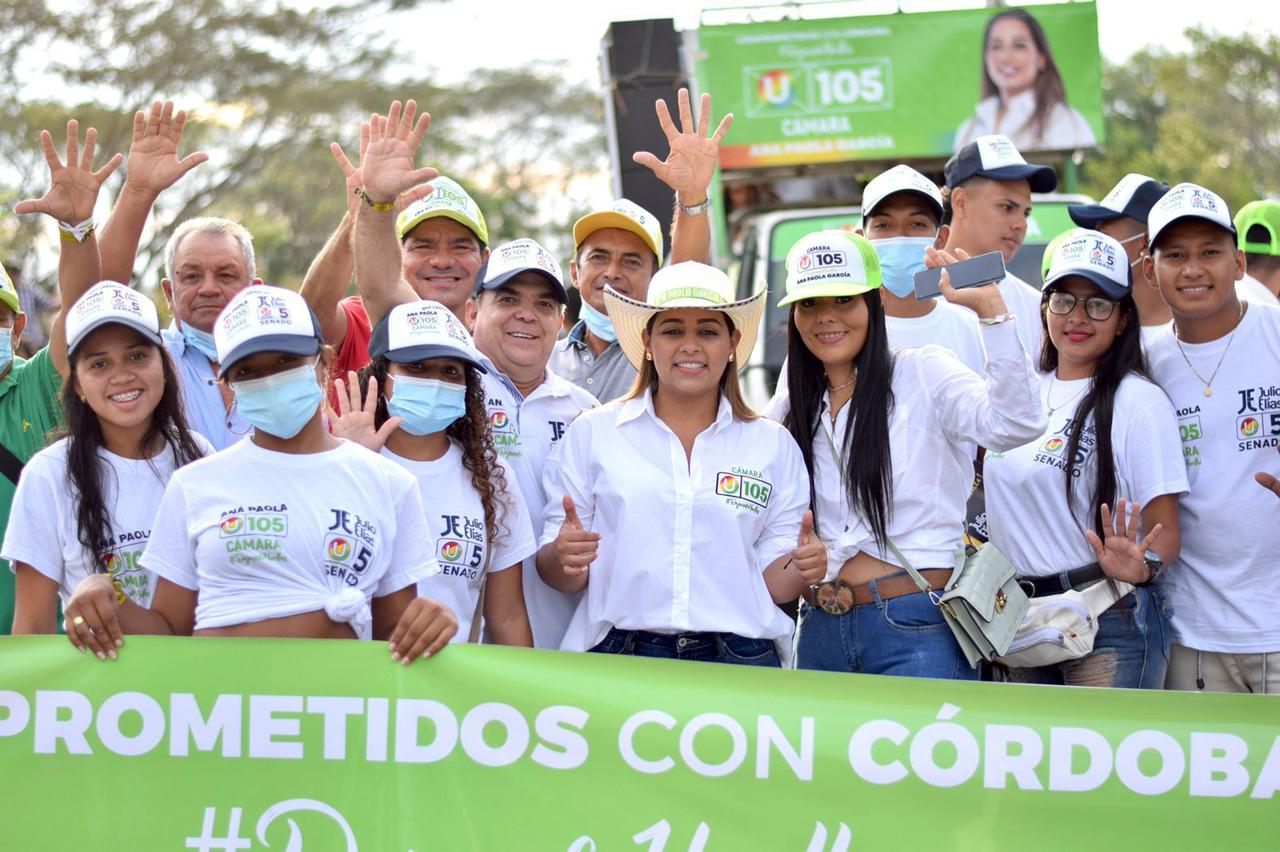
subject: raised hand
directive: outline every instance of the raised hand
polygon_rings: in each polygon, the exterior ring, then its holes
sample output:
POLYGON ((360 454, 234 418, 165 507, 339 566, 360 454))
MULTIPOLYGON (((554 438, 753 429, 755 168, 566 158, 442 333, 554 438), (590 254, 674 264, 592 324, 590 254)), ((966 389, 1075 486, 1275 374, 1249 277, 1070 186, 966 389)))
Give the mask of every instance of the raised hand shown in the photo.
POLYGON ((195 152, 179 160, 177 154, 187 118, 185 110, 174 111, 174 102, 154 101, 149 111, 140 110, 135 113, 132 140, 127 161, 126 186, 154 196, 169 188, 196 166, 207 161, 210 156, 204 152, 195 152))
MULTIPOLYGON (((331 143, 330 148, 332 154, 344 176, 349 210, 355 210, 360 201, 354 191, 363 185, 363 174, 360 166, 353 165, 340 144, 336 141, 331 143)), ((371 129, 370 121, 362 122, 359 144, 359 161, 362 165, 370 143, 371 129)))
POLYGON ((732 124, 733 114, 727 114, 720 122, 714 133, 708 136, 711 107, 711 96, 705 92, 701 98, 698 121, 695 129, 688 90, 682 87, 678 93, 678 107, 681 124, 680 131, 676 130, 665 101, 660 99, 655 103, 658 120, 671 149, 665 161, 649 152, 637 152, 632 156, 635 162, 652 170, 656 176, 679 194, 682 202, 690 205, 700 203, 705 199, 717 163, 720 143, 732 124))
POLYGON ((791 560, 792 566, 798 570, 805 584, 811 586, 822 582, 825 577, 827 566, 827 552, 825 546, 814 532, 814 521, 812 511, 806 511, 803 517, 796 549, 792 551, 791 560))
POLYGON ((380 429, 375 428, 375 415, 378 397, 378 386, 376 378, 370 377, 366 394, 362 401, 357 373, 349 371, 345 382, 340 377, 334 380, 338 408, 329 422, 331 434, 359 444, 376 452, 382 448, 391 434, 402 424, 402 418, 394 416, 388 418, 380 429))
POLYGON ((1086 530, 1084 534, 1095 553, 1098 563, 1108 577, 1135 585, 1145 582, 1150 578, 1150 570, 1146 564, 1144 554, 1157 539, 1163 528, 1162 524, 1157 524, 1139 543, 1138 536, 1141 524, 1141 506, 1135 502, 1130 505, 1126 521, 1126 500, 1119 499, 1114 517, 1109 507, 1105 503, 1100 506, 1101 519, 1105 540, 1099 538, 1093 530, 1086 530))
POLYGON ((566 576, 579 576, 586 573, 591 562, 597 557, 600 538, 599 533, 585 530, 581 521, 577 514, 574 502, 567 493, 563 498, 565 517, 555 543, 557 555, 566 576))
POLYGON ((97 130, 89 127, 85 135, 83 153, 79 143, 78 122, 74 118, 66 123, 66 165, 61 161, 56 152, 51 134, 47 131, 41 131, 41 142, 51 175, 51 186, 42 198, 22 200, 13 209, 19 214, 43 213, 69 225, 76 225, 91 218, 101 186, 123 161, 123 154, 117 154, 99 170, 93 172, 92 165, 96 146, 97 130))
POLYGON ((417 106, 415 100, 408 100, 402 114, 400 101, 393 101, 386 116, 374 114, 370 119, 370 141, 363 158, 361 168, 364 191, 374 203, 394 202, 401 193, 436 176, 438 172, 431 168, 414 168, 414 159, 426 135, 430 120, 429 114, 424 113, 414 122, 417 106))

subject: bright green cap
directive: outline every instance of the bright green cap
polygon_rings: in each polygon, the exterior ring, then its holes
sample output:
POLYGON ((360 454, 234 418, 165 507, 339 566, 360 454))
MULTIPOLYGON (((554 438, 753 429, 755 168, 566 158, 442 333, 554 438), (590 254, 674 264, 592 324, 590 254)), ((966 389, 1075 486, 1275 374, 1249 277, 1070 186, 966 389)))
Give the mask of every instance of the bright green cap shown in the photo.
POLYGON ((1042 259, 1042 280, 1047 280, 1053 258, 1059 246, 1070 239, 1084 233, 1086 229, 1078 227, 1073 227, 1055 237, 1046 244, 1042 259))
POLYGON ((429 218, 442 217, 455 221, 472 231, 484 247, 489 245, 489 237, 486 222, 476 202, 458 183, 449 178, 441 176, 429 181, 434 190, 430 195, 413 203, 398 215, 396 223, 397 238, 402 239, 418 225, 429 218))
POLYGON ((5 269, 0 264, 0 303, 6 305, 16 314, 21 312, 18 294, 16 288, 5 269))
POLYGON ((809 234, 799 240, 788 253, 786 261, 786 295, 777 305, 782 307, 802 299, 861 295, 882 285, 882 274, 878 255, 871 243, 863 237, 846 230, 826 230, 809 234))
POLYGON ((1280 201, 1270 200, 1256 200, 1245 205, 1237 212, 1234 221, 1238 235, 1238 248, 1248 253, 1280 256, 1280 201), (1247 231, 1254 226, 1262 227, 1269 236, 1269 240, 1264 242, 1252 241, 1247 240, 1247 231))

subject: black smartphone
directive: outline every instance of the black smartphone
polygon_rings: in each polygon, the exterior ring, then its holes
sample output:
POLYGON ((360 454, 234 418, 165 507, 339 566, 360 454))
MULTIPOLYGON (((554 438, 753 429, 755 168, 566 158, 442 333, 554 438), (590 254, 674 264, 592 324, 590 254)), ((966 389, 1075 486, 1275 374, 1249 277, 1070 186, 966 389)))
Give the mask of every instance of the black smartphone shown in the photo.
POLYGON ((949 274, 951 286, 958 289, 984 285, 1000 281, 1007 275, 1002 252, 994 251, 944 266, 931 268, 916 273, 914 277, 914 290, 918 299, 932 299, 941 295, 940 286, 941 271, 945 268, 949 274))

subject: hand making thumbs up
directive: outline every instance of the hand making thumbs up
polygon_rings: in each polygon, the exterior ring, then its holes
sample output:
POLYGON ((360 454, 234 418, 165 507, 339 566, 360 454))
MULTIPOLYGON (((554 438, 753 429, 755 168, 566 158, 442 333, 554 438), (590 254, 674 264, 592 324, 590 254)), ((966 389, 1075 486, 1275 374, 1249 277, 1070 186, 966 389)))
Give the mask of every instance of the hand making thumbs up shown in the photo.
POLYGON ((815 585, 822 582, 825 576, 827 567, 827 552, 825 546, 814 532, 814 521, 812 511, 806 511, 803 517, 796 548, 791 555, 792 564, 799 572, 806 585, 815 585))
POLYGON ((598 533, 585 530, 578 516, 572 498, 567 494, 562 498, 565 517, 556 540, 556 553, 566 576, 578 576, 586 573, 588 566, 597 556, 600 537, 598 533))

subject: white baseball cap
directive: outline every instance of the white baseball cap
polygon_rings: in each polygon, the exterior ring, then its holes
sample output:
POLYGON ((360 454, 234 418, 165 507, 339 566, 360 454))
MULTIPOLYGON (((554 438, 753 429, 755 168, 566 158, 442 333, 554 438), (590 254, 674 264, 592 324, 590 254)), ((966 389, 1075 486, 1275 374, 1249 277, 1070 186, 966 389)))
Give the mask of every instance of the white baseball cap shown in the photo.
POLYGON ((385 357, 396 363, 410 363, 440 357, 454 358, 470 364, 483 372, 487 372, 480 353, 476 350, 471 336, 458 318, 441 303, 429 300, 422 300, 397 305, 374 327, 368 348, 371 358, 385 357))
POLYGON ((826 230, 808 234, 795 243, 788 253, 786 261, 786 293, 777 306, 782 307, 802 299, 859 295, 881 287, 883 278, 878 253, 866 238, 845 230, 826 230))
POLYGON ((68 311, 65 328, 68 351, 74 351, 92 332, 105 325, 112 324, 123 325, 137 332, 150 342, 159 345, 161 341, 157 308, 150 299, 119 283, 104 281, 93 286, 78 299, 68 311))
POLYGON ((1045 280, 1046 290, 1067 277, 1082 277, 1095 285, 1110 298, 1119 299, 1130 293, 1132 284, 1129 262, 1123 246, 1117 240, 1101 232, 1085 230, 1061 242, 1054 250, 1048 274, 1045 280))
POLYGON ((488 246, 489 237, 486 222, 476 202, 460 185, 450 178, 441 176, 430 181, 433 191, 430 195, 413 203, 398 215, 396 222, 396 234, 401 240, 421 222, 434 217, 448 218, 466 227, 474 233, 483 246, 488 246))
POLYGON ((607 228, 616 228, 628 231, 640 237, 656 256, 658 266, 663 265, 664 247, 661 225, 655 216, 628 199, 623 198, 615 201, 608 207, 595 210, 577 220, 573 227, 574 248, 575 256, 581 245, 592 232, 607 228))
POLYGON ((498 289, 523 272, 534 272, 549 280, 561 304, 567 303, 568 299, 559 263, 554 256, 536 241, 530 238, 523 238, 501 244, 493 248, 483 270, 476 278, 475 295, 479 295, 481 291, 498 289))
POLYGON ((229 301, 214 323, 213 334, 220 367, 220 375, 225 375, 228 367, 248 356, 263 352, 280 352, 302 356, 315 355, 323 343, 323 335, 315 315, 303 297, 291 290, 267 285, 253 285, 243 289, 229 301))
POLYGON ((1237 232, 1226 202, 1214 192, 1198 185, 1184 182, 1170 189, 1153 207, 1147 220, 1150 243, 1154 246, 1163 232, 1173 223, 1189 218, 1201 219, 1217 225, 1235 237, 1237 232))
POLYGON ((932 181, 916 170, 904 164, 900 164, 879 174, 868 183, 863 191, 861 216, 864 222, 884 199, 899 192, 909 192, 923 197, 929 202, 939 221, 943 218, 944 207, 943 198, 939 190, 932 181))

